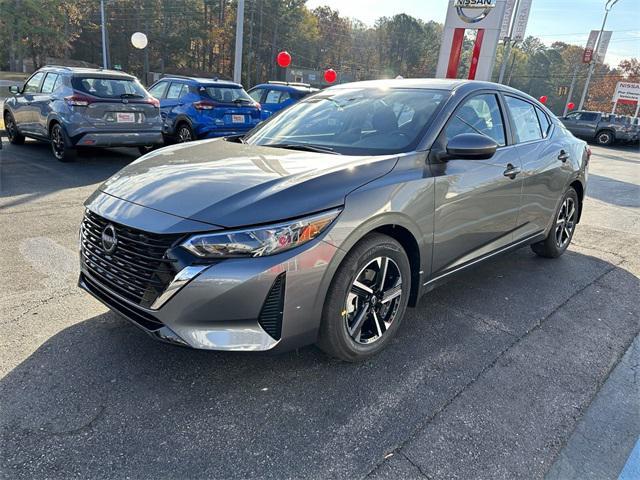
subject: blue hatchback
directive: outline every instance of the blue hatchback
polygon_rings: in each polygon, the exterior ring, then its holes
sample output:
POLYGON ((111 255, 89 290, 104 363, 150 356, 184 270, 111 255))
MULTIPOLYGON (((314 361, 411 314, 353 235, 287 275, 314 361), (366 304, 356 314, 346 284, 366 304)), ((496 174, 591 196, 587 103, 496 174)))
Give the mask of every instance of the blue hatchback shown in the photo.
POLYGON ((149 93, 160 101, 160 108, 163 121, 163 135, 178 142, 184 142, 199 139, 234 135, 246 133, 261 121, 261 105, 250 97, 240 84, 214 79, 174 76, 162 78, 149 89, 149 93))
POLYGON ((264 119, 298 101, 310 94, 320 90, 312 87, 308 84, 302 83, 294 83, 271 81, 270 82, 254 86, 248 92, 252 99, 261 104, 262 108, 262 118, 264 119))

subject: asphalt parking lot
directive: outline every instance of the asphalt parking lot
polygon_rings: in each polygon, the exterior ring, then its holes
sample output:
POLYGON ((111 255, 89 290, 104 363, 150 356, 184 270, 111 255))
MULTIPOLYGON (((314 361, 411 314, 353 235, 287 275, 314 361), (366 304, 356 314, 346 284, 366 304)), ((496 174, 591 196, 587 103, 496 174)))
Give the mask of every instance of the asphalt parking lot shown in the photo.
MULTIPOLYGON (((640 154, 637 148, 594 148, 584 214, 570 250, 559 260, 538 259, 528 248, 503 256, 428 294, 405 320, 401 332, 387 350, 367 363, 353 365, 331 360, 312 347, 278 356, 194 351, 157 343, 75 287, 78 272, 77 231, 83 212, 82 202, 103 180, 138 156, 134 150, 89 151, 73 164, 56 163, 46 145, 30 142, 20 147, 6 144, 0 155, 0 351, 0 473, 7 478, 526 478, 542 478, 558 457, 589 405, 639 332, 640 154)), ((620 448, 621 457, 629 453, 626 445, 620 448)))

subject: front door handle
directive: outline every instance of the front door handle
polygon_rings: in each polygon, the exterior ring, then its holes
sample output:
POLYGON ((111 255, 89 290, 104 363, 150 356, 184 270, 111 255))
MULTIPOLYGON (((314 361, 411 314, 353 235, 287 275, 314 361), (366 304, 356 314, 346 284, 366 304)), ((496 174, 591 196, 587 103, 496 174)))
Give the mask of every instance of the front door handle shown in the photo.
POLYGON ((512 179, 515 179, 518 174, 522 172, 520 168, 513 165, 513 164, 509 163, 506 169, 503 173, 503 175, 512 179))
POLYGON ((566 162, 570 157, 570 155, 566 152, 563 150, 561 150, 560 153, 557 158, 563 162, 566 162))

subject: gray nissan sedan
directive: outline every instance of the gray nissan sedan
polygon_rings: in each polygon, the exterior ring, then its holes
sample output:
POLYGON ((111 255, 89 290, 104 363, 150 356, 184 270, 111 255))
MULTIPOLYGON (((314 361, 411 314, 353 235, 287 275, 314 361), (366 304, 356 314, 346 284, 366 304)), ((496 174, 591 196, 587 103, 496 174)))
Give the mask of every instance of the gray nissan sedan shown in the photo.
POLYGON ((495 255, 527 245, 539 256, 556 258, 567 249, 581 215, 590 152, 585 143, 573 137, 546 107, 522 92, 497 84, 456 80, 396 79, 345 84, 326 89, 277 114, 246 135, 171 146, 149 153, 108 179, 86 202, 86 212, 81 228, 81 287, 158 339, 192 348, 243 351, 281 351, 316 342, 328 354, 349 361, 364 360, 384 348, 396 333, 408 306, 414 306, 422 295, 444 281, 495 255))

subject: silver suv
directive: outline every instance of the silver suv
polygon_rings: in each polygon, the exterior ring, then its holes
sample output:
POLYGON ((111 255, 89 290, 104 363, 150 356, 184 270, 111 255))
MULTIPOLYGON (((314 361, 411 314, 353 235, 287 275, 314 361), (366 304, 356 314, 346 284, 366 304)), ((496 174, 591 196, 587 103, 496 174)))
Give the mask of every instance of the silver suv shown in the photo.
POLYGON ((23 144, 26 137, 49 141, 54 155, 60 162, 73 160, 76 147, 138 147, 143 151, 150 147, 162 144, 161 120, 158 100, 148 93, 135 77, 121 72, 99 69, 47 66, 35 72, 26 82, 22 88, 10 87, 10 92, 15 95, 4 102, 3 116, 9 139, 12 144, 23 144))

